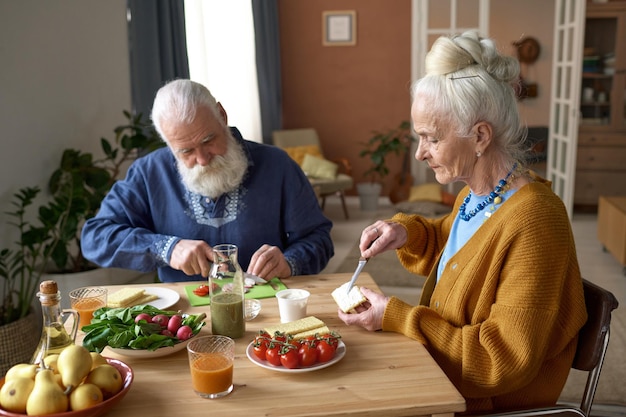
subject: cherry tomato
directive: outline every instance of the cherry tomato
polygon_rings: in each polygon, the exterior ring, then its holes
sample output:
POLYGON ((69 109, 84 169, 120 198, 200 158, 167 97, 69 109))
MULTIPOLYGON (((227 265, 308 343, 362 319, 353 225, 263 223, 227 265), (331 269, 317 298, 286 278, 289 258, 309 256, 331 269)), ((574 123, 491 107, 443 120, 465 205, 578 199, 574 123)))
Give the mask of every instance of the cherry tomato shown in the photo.
POLYGON ((334 347, 324 340, 320 340, 317 344, 316 348, 318 352, 318 362, 322 363, 330 361, 334 357, 336 349, 334 347))
POLYGON ((193 290, 193 293, 198 296, 205 296, 209 294, 209 286, 203 284, 199 286, 193 290))
POLYGON ((318 352, 315 346, 307 342, 303 342, 305 343, 301 343, 298 353, 300 364, 300 366, 305 367, 314 365, 318 359, 318 352))
POLYGON ((277 331, 272 337, 272 339, 277 341, 279 342, 283 342, 283 343, 288 341, 288 336, 284 333, 279 332, 277 331))
POLYGON ((264 340, 260 339, 261 340, 256 340, 253 346, 253 351, 256 357, 262 360, 266 360, 267 344, 264 340))
POLYGON ((322 336, 322 339, 326 341, 328 344, 332 346, 336 349, 338 346, 339 338, 335 335, 327 333, 322 336))
POLYGON ((266 348, 267 347, 271 341, 271 337, 268 333, 263 331, 259 331, 259 334, 255 337, 254 341, 255 345, 258 344, 264 344, 266 348))
POLYGON ((297 348, 293 345, 286 345, 281 349, 280 362, 285 368, 292 369, 299 367, 299 360, 297 348))
POLYGON ((272 365, 276 366, 280 366, 281 364, 280 354, 281 344, 271 343, 269 347, 267 348, 266 353, 266 360, 272 365))

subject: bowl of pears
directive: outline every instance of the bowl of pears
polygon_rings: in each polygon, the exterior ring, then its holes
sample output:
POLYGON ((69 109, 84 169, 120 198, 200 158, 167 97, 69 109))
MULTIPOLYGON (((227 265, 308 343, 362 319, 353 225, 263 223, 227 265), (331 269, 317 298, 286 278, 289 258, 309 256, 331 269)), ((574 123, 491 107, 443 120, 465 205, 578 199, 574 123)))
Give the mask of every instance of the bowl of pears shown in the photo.
POLYGON ((119 402, 127 393, 133 380, 133 370, 121 360, 107 358, 95 352, 90 352, 82 346, 70 345, 59 353, 46 356, 40 364, 18 364, 11 367, 0 381, 0 416, 14 417, 33 416, 66 417, 97 417, 107 412, 119 402))

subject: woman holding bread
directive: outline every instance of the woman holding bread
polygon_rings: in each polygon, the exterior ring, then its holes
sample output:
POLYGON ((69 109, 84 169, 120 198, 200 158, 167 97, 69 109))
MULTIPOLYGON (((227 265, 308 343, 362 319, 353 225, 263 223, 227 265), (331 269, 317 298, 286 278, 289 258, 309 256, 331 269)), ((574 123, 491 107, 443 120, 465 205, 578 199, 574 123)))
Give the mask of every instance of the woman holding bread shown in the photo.
POLYGON ((415 158, 427 162, 441 185, 461 181, 467 185, 458 195, 451 215, 434 219, 400 213, 387 221, 379 221, 365 228, 360 239, 361 255, 367 258, 396 248, 399 260, 408 271, 428 277, 418 306, 362 288, 367 301, 352 314, 339 311, 340 318, 347 324, 357 324, 367 329, 400 332, 423 343, 466 400, 468 413, 491 412, 554 405, 566 381, 575 353, 578 331, 587 320, 582 283, 568 215, 559 197, 552 192, 550 183, 524 167, 524 129, 521 125, 512 83, 519 78, 519 65, 515 58, 498 54, 493 41, 469 32, 459 36, 438 38, 426 58, 426 75, 413 85, 411 117, 419 142, 415 158))

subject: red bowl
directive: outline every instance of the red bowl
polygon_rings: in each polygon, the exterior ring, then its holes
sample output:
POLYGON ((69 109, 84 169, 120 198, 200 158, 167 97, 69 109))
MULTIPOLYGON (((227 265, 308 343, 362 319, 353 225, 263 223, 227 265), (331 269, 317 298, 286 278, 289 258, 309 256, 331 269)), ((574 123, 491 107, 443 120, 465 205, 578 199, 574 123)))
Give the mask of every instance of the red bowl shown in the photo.
MULTIPOLYGON (((101 403, 87 409, 76 411, 70 411, 59 413, 49 414, 45 417, 98 417, 109 411, 113 407, 124 397, 129 390, 134 376, 133 373, 132 368, 123 362, 116 359, 106 358, 108 363, 118 369, 122 377, 123 383, 122 390, 115 395, 109 398, 101 403)), ((0 408, 0 416, 15 417, 26 417, 27 415, 7 411, 0 408)), ((5 380, 3 377, 0 381, 0 389, 4 384, 5 380)))

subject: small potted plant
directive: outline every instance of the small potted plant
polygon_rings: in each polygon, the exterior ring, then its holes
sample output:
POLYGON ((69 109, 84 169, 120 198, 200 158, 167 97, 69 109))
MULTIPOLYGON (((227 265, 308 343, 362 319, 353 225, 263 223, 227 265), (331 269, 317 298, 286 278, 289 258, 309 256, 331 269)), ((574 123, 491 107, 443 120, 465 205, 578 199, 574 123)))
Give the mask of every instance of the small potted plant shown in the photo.
MULTIPOLYGON (((390 172, 386 160, 387 156, 392 152, 398 155, 405 152, 410 149, 411 143, 415 140, 411 133, 409 121, 402 121, 397 127, 384 132, 375 131, 373 136, 365 143, 365 147, 358 156, 370 158, 371 166, 364 172, 364 176, 370 179, 370 181, 357 184, 357 190, 360 196, 361 210, 376 210, 378 206, 378 200, 382 190, 382 185, 383 181, 390 172)), ((403 170, 408 170, 407 166, 403 170)))

